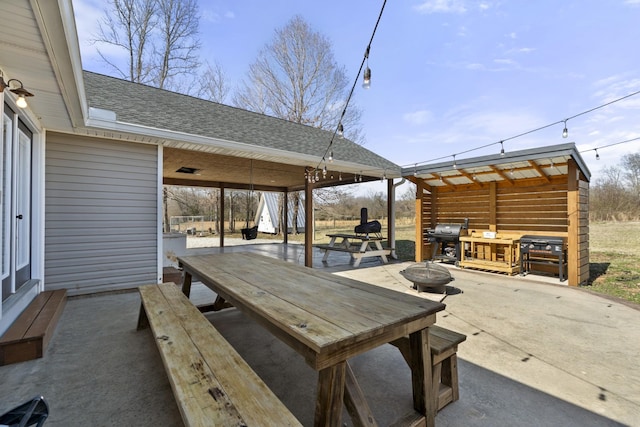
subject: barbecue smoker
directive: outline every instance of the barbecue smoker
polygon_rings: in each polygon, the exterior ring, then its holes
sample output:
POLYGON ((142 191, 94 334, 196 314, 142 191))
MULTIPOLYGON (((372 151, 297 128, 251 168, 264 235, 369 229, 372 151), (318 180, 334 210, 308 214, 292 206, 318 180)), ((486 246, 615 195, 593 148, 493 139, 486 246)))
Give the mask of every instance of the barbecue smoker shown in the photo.
POLYGON ((525 235, 520 240, 520 267, 521 275, 525 275, 530 272, 532 264, 552 266, 558 265, 559 275, 559 281, 564 281, 564 270, 566 266, 566 245, 565 241, 562 237, 550 236, 545 236, 525 235))
POLYGON ((458 223, 441 223, 436 225, 434 229, 427 229, 427 238, 432 246, 432 260, 440 259, 449 262, 453 262, 457 265, 461 259, 462 253, 459 239, 462 232, 468 229, 469 221, 467 217, 462 224, 458 223))
POLYGON ((381 237, 381 224, 378 220, 368 221, 368 212, 367 208, 361 208, 361 220, 359 225, 355 226, 354 231, 356 235, 365 235, 368 237, 369 233, 373 233, 377 237, 381 237))

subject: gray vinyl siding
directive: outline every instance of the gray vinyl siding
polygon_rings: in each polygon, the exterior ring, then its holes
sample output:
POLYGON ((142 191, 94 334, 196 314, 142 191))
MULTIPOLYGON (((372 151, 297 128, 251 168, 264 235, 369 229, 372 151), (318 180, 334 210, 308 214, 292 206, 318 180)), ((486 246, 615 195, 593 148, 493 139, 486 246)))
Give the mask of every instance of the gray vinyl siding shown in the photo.
POLYGON ((157 150, 155 146, 60 134, 48 134, 46 145, 45 204, 45 289, 68 289, 69 295, 135 287, 142 284, 155 283, 157 279, 158 216, 157 183, 157 150))

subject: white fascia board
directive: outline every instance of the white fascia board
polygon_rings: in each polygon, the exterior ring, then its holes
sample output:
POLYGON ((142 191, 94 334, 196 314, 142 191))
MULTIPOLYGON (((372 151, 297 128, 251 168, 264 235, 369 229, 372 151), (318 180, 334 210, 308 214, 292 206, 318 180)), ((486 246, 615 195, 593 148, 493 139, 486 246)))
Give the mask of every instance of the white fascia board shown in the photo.
POLYGON ((276 149, 247 144, 245 143, 214 138, 144 126, 117 121, 113 121, 108 119, 110 115, 108 110, 91 109, 92 114, 87 122, 87 127, 114 132, 119 132, 154 138, 158 139, 158 143, 169 142, 166 146, 171 146, 170 142, 174 142, 188 143, 236 151, 242 151, 248 154, 259 154, 286 159, 294 160, 304 164, 316 164, 319 160, 319 156, 313 156, 276 149))
POLYGON ((72 4, 72 0, 31 0, 34 13, 50 61, 69 115, 70 120, 75 127, 81 126, 87 116, 87 104, 82 73, 82 66, 77 32, 72 4))
MULTIPOLYGON (((132 134, 158 139, 158 144, 167 142, 166 146, 171 146, 171 142, 187 143, 244 152, 248 154, 257 154, 292 161, 303 166, 316 167, 321 161, 321 157, 271 148, 252 145, 245 143, 214 138, 133 124, 117 121, 115 113, 108 110, 90 108, 87 126, 95 129, 132 134)), ((386 173, 389 178, 398 178, 402 175, 397 171, 364 165, 358 163, 334 160, 330 168, 337 172, 360 173, 377 176, 386 173)))

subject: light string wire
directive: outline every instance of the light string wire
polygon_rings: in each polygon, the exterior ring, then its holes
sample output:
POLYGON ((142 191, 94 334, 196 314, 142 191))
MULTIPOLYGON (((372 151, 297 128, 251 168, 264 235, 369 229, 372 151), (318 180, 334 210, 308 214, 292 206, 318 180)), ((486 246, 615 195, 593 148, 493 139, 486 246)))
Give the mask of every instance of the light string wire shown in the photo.
POLYGON ((617 142, 601 146, 590 149, 585 149, 587 150, 580 151, 580 153, 585 153, 591 151, 596 151, 601 149, 610 147, 639 140, 640 140, 640 136, 635 138, 629 139, 622 141, 617 142))
MULTIPOLYGON (((557 121, 528 131, 494 142, 453 154, 420 162, 403 165, 402 167, 408 167, 412 166, 416 167, 420 165, 446 159, 453 157, 455 159, 457 156, 499 144, 503 144, 504 142, 518 138, 560 124, 566 124, 567 121, 592 112, 605 107, 624 100, 633 96, 640 94, 640 91, 636 91, 620 98, 615 99, 606 103, 574 115, 562 120, 557 121)), ((586 150, 584 152, 592 151, 637 140, 638 138, 632 139, 586 150)))
POLYGON ((363 68, 368 59, 371 46, 386 5, 386 0, 384 0, 370 39, 365 51, 365 53, 359 68, 355 79, 348 96, 339 121, 333 133, 329 143, 321 159, 314 170, 309 172, 313 172, 318 170, 323 162, 326 162, 326 157, 333 144, 336 135, 341 124, 359 79, 363 68))

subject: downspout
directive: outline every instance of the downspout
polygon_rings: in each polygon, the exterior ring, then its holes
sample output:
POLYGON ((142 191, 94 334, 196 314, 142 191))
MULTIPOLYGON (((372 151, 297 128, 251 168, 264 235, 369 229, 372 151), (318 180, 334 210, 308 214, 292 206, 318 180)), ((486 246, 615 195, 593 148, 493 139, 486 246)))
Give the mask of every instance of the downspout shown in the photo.
POLYGON ((389 207, 389 237, 388 239, 391 246, 391 252, 390 256, 394 259, 398 259, 396 252, 396 237, 395 239, 396 232, 395 221, 396 217, 395 210, 395 198, 396 188, 406 182, 406 178, 402 178, 398 183, 395 183, 389 186, 389 201, 388 199, 389 207))

